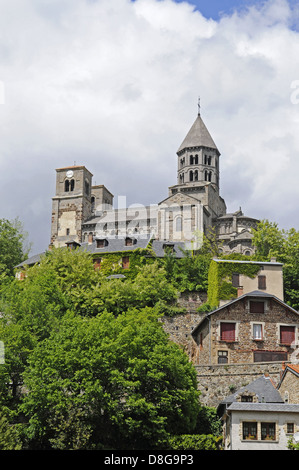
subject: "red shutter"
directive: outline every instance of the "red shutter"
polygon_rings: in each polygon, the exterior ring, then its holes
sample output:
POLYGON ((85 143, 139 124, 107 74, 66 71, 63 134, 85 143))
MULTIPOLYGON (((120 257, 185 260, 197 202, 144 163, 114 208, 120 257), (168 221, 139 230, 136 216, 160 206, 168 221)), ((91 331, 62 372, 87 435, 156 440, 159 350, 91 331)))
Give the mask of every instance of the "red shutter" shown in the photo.
POLYGON ((285 344, 288 345, 292 344, 295 340, 295 327, 291 326, 281 326, 280 329, 280 340, 281 344, 285 344))
POLYGON ((221 323, 221 340, 226 341, 235 341, 235 323, 221 323))

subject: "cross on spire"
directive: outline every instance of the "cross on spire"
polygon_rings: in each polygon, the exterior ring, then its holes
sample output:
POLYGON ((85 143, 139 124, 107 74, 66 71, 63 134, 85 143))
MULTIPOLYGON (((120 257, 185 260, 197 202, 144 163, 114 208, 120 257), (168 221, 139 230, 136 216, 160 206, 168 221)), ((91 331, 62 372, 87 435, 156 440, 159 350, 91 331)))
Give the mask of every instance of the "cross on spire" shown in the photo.
POLYGON ((200 101, 200 96, 198 99, 198 115, 200 115, 200 110, 201 106, 200 101))

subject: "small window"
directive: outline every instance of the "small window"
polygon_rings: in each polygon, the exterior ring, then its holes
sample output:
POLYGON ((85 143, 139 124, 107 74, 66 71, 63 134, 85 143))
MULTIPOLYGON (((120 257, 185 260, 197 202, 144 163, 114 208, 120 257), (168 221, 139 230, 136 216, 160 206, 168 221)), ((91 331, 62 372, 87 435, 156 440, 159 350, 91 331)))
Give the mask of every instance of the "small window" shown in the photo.
POLYGON ((264 302, 260 301, 250 301, 250 313, 264 313, 265 309, 265 307, 264 302))
POLYGON ((275 440, 276 438, 276 428, 275 423, 261 423, 261 439, 264 440, 275 440))
POLYGON ((218 364, 227 364, 228 362, 228 351, 218 351, 218 364))
POLYGON ((253 397, 248 395, 245 395, 241 396, 241 402, 253 402, 253 397))
POLYGON ((133 246, 133 239, 128 237, 125 239, 125 246, 133 246))
POLYGON ((293 326, 280 326, 280 342, 281 344, 290 345, 295 341, 295 327, 293 326))
POLYGON ((125 269, 129 269, 129 263, 130 265, 129 256, 126 256, 122 258, 122 268, 125 269))
POLYGON ((257 438, 257 423, 255 422, 243 422, 243 439, 250 440, 256 440, 257 438))
POLYGON ((261 324, 253 324, 253 339, 256 340, 261 340, 263 339, 263 335, 262 326, 261 324))
POLYGON ((236 288, 240 286, 239 274, 237 273, 233 273, 232 276, 232 286, 236 288))
POLYGON ((222 341, 226 341, 231 342, 235 341, 235 323, 226 323, 226 322, 220 324, 220 338, 222 341))
POLYGON ((259 351, 254 351, 253 356, 254 354, 254 362, 272 362, 287 361, 288 357, 288 353, 281 351, 275 351, 257 350, 259 351))
POLYGON ((94 259, 94 269, 101 269, 101 262, 102 262, 101 258, 97 258, 99 259, 94 259))
POLYGON ((100 239, 96 241, 97 247, 98 248, 103 248, 108 245, 108 241, 105 239, 100 239))
POLYGON ((266 288, 266 276, 264 275, 259 275, 258 278, 258 289, 263 290, 267 289, 266 288))
POLYGON ((287 423, 287 434, 294 434, 294 423, 287 423))
POLYGON ((69 236, 70 234, 70 229, 68 228, 66 228, 66 235, 69 236))

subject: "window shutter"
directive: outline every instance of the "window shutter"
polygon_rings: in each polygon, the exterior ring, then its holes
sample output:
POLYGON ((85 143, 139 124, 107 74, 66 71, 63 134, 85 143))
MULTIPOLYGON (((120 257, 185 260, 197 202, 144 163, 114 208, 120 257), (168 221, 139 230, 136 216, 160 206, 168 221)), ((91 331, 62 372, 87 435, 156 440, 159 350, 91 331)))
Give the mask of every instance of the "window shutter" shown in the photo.
POLYGON ((264 313, 264 302, 260 301, 250 301, 250 313, 264 313))
POLYGON ((221 340, 226 341, 235 341, 235 323, 221 323, 221 340))
POLYGON ((295 340, 295 327, 291 326, 281 326, 280 329, 280 340, 281 344, 285 344, 289 345, 293 343, 295 340))
POLYGON ((259 276, 258 277, 258 289, 265 290, 266 288, 266 277, 265 275, 261 275, 259 276))

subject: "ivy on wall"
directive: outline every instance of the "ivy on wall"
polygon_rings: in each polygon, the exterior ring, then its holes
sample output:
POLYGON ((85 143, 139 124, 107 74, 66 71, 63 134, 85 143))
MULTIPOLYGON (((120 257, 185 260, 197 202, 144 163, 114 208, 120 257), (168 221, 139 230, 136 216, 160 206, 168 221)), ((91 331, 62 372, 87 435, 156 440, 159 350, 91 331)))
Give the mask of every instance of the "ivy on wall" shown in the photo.
POLYGON ((139 268, 154 261, 154 258, 150 258, 150 250, 146 249, 137 249, 130 251, 125 251, 114 253, 98 253, 94 256, 94 260, 101 259, 100 268, 102 274, 107 276, 111 275, 120 274, 125 275, 126 278, 130 279, 135 278, 139 271, 139 268), (129 261, 128 268, 124 268, 122 263, 123 257, 129 257, 129 261))
POLYGON ((210 265, 208 277, 208 303, 212 308, 217 308, 220 300, 229 300, 237 297, 237 288, 232 286, 232 277, 233 273, 241 274, 253 278, 256 276, 260 269, 260 265, 252 263, 225 262, 225 260, 217 261, 212 260, 210 265))

